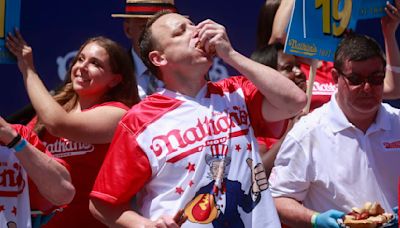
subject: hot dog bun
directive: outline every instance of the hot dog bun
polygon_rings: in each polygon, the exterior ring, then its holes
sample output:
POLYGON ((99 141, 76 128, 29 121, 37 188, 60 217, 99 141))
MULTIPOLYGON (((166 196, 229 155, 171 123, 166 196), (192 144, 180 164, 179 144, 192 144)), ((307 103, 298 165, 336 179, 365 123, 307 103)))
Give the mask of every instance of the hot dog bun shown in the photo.
POLYGON ((393 218, 393 214, 386 213, 379 203, 374 203, 368 202, 365 203, 363 208, 355 208, 357 207, 352 208, 352 212, 345 216, 344 223, 347 227, 352 228, 376 228, 389 221, 393 218))

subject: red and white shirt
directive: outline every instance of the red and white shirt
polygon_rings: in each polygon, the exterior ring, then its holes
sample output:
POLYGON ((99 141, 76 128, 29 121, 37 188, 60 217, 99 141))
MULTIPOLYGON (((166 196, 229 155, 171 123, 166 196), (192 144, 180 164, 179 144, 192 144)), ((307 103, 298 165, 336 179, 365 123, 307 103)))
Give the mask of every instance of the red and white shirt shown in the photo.
MULTIPOLYGON (((129 201, 137 193, 140 213, 147 218, 155 219, 163 215, 173 215, 180 209, 184 209, 190 201, 194 199, 198 191, 213 182, 211 171, 207 158, 225 157, 230 159, 226 168, 223 182, 227 183, 225 192, 217 199, 221 216, 231 211, 240 213, 240 217, 246 227, 280 227, 278 216, 268 189, 260 192, 261 197, 255 207, 245 212, 244 206, 232 202, 238 201, 239 195, 235 199, 229 198, 237 192, 247 196, 255 197, 251 190, 253 181, 252 174, 254 167, 261 164, 254 132, 267 136, 274 129, 260 129, 264 122, 261 112, 261 107, 263 96, 250 81, 243 77, 232 77, 215 83, 209 82, 194 98, 170 91, 164 89, 150 96, 132 108, 123 118, 120 122, 106 158, 96 180, 91 196, 115 204, 129 201), (228 189, 233 185, 241 187, 228 189)), ((186 221, 182 227, 190 227, 194 225, 190 221, 186 221)), ((212 227, 212 223, 208 223, 201 227, 212 227)))

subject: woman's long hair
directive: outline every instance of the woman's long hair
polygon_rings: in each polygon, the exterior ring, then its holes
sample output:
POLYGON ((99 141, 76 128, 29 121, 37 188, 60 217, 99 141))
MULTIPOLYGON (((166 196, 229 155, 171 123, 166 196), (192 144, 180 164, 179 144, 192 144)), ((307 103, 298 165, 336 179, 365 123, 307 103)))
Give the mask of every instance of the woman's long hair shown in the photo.
MULTIPOLYGON (((109 56, 109 64, 110 64, 112 73, 121 75, 122 79, 120 83, 109 90, 103 97, 102 102, 115 101, 121 102, 129 107, 139 102, 140 100, 138 92, 137 84, 132 62, 127 51, 117 43, 112 40, 102 36, 90 38, 80 47, 77 55, 73 59, 67 72, 66 79, 62 86, 58 89, 53 97, 64 109, 65 111, 69 112, 75 108, 79 101, 79 97, 73 88, 71 77, 72 66, 77 62, 80 54, 85 46, 91 43, 95 43, 104 48, 109 56)), ((39 135, 43 132, 44 126, 42 122, 38 119, 34 129, 39 135)))

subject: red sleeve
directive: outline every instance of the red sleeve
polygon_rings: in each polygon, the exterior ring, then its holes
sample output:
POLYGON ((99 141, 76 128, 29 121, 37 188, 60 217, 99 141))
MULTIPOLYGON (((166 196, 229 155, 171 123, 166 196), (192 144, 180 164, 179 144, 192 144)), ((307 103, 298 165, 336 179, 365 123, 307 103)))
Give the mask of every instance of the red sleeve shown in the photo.
POLYGON ((89 196, 100 199, 112 204, 117 204, 129 201, 145 184, 151 178, 151 169, 149 161, 145 154, 137 144, 135 136, 131 130, 121 121, 118 126, 108 152, 97 177, 92 191, 89 196))
POLYGON ((255 137, 265 137, 280 138, 285 132, 287 124, 287 121, 285 120, 274 122, 266 122, 263 117, 262 112, 262 104, 264 97, 261 93, 252 82, 245 77, 241 76, 236 77, 232 77, 231 79, 238 83, 242 89, 244 93, 246 105, 249 112, 249 116, 251 124, 254 130, 255 137))

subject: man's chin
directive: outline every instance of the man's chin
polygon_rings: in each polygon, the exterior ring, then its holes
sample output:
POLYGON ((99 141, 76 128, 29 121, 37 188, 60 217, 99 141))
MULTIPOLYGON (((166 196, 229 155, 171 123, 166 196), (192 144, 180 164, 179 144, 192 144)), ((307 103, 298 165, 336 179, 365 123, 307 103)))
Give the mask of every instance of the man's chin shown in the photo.
POLYGON ((378 111, 379 107, 380 106, 375 103, 373 104, 367 104, 357 105, 356 109, 357 109, 359 113, 368 114, 374 115, 378 111))

